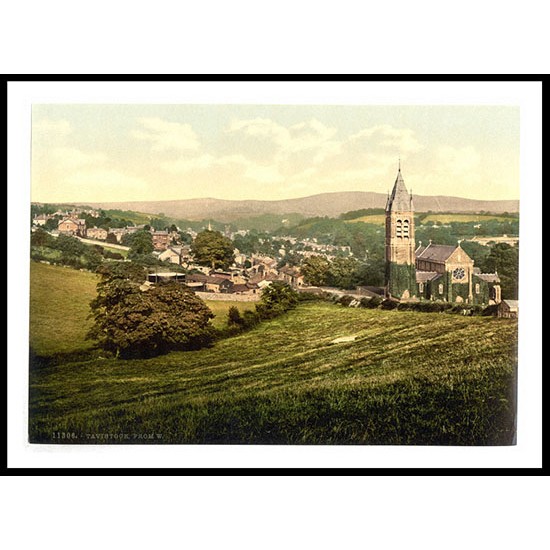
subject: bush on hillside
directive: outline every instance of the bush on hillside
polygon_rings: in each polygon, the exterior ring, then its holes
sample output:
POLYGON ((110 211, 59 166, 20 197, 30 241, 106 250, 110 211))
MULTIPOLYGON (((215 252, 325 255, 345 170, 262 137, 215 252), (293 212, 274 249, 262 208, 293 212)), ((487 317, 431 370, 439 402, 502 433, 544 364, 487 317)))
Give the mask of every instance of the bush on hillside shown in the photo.
POLYGON ((97 340, 100 347, 123 358, 140 357, 148 357, 174 350, 196 349, 211 343, 213 331, 209 321, 214 316, 205 303, 190 290, 178 283, 170 283, 153 287, 147 291, 141 291, 138 284, 123 278, 109 278, 98 283, 98 294, 91 304, 94 323, 87 337, 97 340))
POLYGON ((256 306, 256 312, 260 318, 267 319, 275 317, 291 309, 295 308, 298 302, 298 293, 289 285, 282 281, 273 281, 270 285, 263 289, 260 301, 256 306))

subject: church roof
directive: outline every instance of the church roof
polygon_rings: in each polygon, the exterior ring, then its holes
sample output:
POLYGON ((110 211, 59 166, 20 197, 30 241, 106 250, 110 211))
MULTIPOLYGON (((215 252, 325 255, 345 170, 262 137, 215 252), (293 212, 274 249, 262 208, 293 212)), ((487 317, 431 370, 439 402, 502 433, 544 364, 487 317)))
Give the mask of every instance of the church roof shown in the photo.
POLYGON ((412 199, 406 188, 400 169, 399 169, 395 183, 391 194, 388 198, 386 207, 386 211, 403 211, 407 212, 413 210, 412 199))
POLYGON ((489 282, 496 282, 496 283, 500 282, 500 280, 497 273, 475 273, 475 276, 484 281, 489 282))
POLYGON ((441 274, 437 272, 427 271, 418 271, 417 269, 416 274, 416 282, 419 283, 424 283, 437 279, 441 274))
POLYGON ((445 262, 451 255, 455 251, 457 247, 456 245, 436 245, 431 243, 425 247, 418 247, 416 251, 416 259, 428 260, 438 262, 445 262))

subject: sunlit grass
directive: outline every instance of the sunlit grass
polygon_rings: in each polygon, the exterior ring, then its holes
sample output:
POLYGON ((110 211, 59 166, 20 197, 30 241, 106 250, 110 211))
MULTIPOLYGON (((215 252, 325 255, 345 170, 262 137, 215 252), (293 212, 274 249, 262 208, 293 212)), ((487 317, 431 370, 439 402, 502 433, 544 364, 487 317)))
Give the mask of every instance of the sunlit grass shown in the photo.
POLYGON ((510 444, 514 438, 516 321, 484 317, 463 317, 441 313, 423 313, 354 309, 325 303, 301 304, 296 310, 235 337, 219 341, 213 347, 197 351, 173 353, 148 360, 93 359, 37 366, 31 370, 31 412, 30 433, 32 441, 52 442, 52 432, 75 433, 75 443, 101 443, 90 435, 115 433, 130 435, 124 442, 143 443, 138 434, 154 434, 156 443, 437 444, 510 444), (355 335, 354 342, 331 344, 335 337, 355 335))

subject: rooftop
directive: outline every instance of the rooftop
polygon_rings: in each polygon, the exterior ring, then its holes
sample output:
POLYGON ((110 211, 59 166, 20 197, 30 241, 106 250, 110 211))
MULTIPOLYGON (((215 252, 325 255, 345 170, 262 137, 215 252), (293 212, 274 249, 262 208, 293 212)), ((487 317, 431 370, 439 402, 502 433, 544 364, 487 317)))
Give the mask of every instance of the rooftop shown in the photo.
POLYGON ((428 260, 438 262, 443 262, 448 259, 458 246, 454 245, 435 245, 431 243, 425 247, 419 246, 416 251, 416 259, 428 260))

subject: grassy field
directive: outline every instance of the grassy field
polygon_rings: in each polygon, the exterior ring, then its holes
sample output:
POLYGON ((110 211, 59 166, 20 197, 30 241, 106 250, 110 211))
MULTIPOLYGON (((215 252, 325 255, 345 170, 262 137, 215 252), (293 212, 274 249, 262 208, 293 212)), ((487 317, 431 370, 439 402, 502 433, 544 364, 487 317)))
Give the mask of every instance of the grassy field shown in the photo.
POLYGON ((227 301, 223 301, 205 300, 206 304, 211 310, 215 316, 211 323, 217 328, 221 328, 227 325, 227 315, 230 307, 234 306, 238 308, 241 314, 247 310, 255 310, 255 303, 251 302, 227 301))
POLYGON ((87 319, 89 311, 89 302, 96 296, 97 275, 87 272, 82 272, 69 268, 30 262, 30 345, 34 352, 40 355, 49 355, 57 353, 67 353, 91 348, 93 343, 85 340, 85 336, 91 325, 91 321, 87 319))
MULTIPOLYGON (((490 221, 488 220, 508 221, 512 221, 517 218, 508 217, 497 215, 471 214, 430 214, 424 217, 419 212, 422 224, 445 224, 453 222, 460 222, 464 223, 477 222, 475 223, 490 221)), ((348 220, 347 223, 353 223, 360 222, 381 225, 385 223, 385 214, 373 214, 371 215, 363 216, 352 220, 348 220)))
MULTIPOLYGON (((31 262, 30 269, 31 286, 30 303, 30 345, 37 355, 45 356, 57 353, 66 353, 92 348, 93 342, 84 339, 91 325, 91 321, 86 318, 89 312, 89 303, 96 295, 97 275, 63 267, 31 262)), ((230 307, 235 305, 241 312, 254 309, 254 304, 249 302, 226 301, 206 301, 215 316, 211 323, 218 329, 227 325, 227 314, 230 307)))
POLYGON ((351 220, 345 221, 348 223, 353 223, 360 222, 379 225, 383 225, 385 222, 385 214, 372 214, 370 215, 364 216, 351 220))
POLYGON ((506 221, 514 221, 516 218, 497 215, 467 214, 430 214, 423 218, 422 219, 422 224, 447 224, 453 222, 469 223, 473 222, 477 223, 484 222, 491 220, 506 221))
MULTIPOLYGON (((516 322, 495 318, 346 308, 328 303, 310 303, 243 334, 216 342, 212 347, 196 351, 174 353, 151 359, 126 361, 90 356, 53 363, 42 360, 30 365, 30 441, 48 443, 90 443, 229 443, 354 444, 510 444, 514 435, 516 322), (356 336, 355 341, 339 344, 330 343, 339 336, 356 336)), ((68 305, 57 299, 47 310, 53 323, 68 305)), ((73 317, 77 316, 76 303, 82 294, 70 294, 65 302, 73 302, 73 317)), ((90 275, 74 271, 76 278, 90 275)), ((72 288, 82 290, 82 282, 72 288)))

